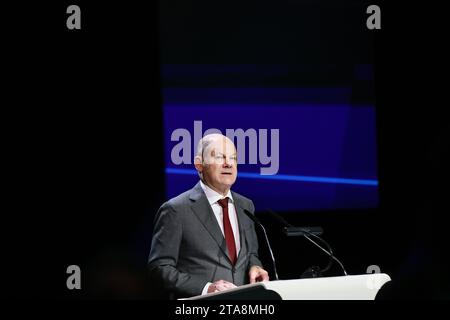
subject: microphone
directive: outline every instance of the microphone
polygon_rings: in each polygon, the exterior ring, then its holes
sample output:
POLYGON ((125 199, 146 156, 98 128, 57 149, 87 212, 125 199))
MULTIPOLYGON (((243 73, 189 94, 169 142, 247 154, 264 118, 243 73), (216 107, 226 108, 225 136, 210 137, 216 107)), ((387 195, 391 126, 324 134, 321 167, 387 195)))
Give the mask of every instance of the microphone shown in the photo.
POLYGON ((313 227, 307 228, 305 227, 301 228, 295 227, 289 223, 283 218, 271 209, 267 209, 268 213, 273 217, 283 225, 284 225, 284 233, 288 236, 303 236, 312 243, 323 251, 330 257, 330 261, 326 268, 320 271, 322 272, 327 271, 331 266, 333 260, 335 260, 340 266, 345 276, 348 275, 343 265, 340 260, 335 257, 332 250, 330 245, 322 238, 318 236, 323 233, 323 229, 320 227, 313 227), (313 237, 317 239, 322 242, 326 246, 328 250, 325 249, 309 237, 309 236, 313 237))
POLYGON ((244 213, 256 224, 261 228, 264 234, 266 243, 269 249, 270 254, 272 262, 274 273, 275 280, 279 280, 278 274, 277 272, 275 259, 265 228, 256 216, 246 209, 244 209, 244 213))

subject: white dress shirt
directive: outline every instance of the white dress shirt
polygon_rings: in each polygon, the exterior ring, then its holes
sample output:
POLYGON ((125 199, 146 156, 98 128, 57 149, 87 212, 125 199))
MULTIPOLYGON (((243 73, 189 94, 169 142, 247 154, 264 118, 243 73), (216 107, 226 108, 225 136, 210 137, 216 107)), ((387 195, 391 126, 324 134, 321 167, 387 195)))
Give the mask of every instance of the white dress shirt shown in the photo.
MULTIPOLYGON (((223 235, 224 235, 223 218, 223 211, 221 206, 219 205, 218 200, 224 199, 225 197, 229 197, 228 204, 228 209, 230 222, 233 232, 235 242, 236 246, 236 255, 238 255, 240 250, 240 241, 238 221, 233 199, 232 196, 231 191, 228 191, 227 195, 223 196, 200 181, 201 188, 202 188, 213 211, 223 235)), ((205 286, 202 292, 202 295, 207 293, 208 288, 211 283, 209 281, 205 286)))

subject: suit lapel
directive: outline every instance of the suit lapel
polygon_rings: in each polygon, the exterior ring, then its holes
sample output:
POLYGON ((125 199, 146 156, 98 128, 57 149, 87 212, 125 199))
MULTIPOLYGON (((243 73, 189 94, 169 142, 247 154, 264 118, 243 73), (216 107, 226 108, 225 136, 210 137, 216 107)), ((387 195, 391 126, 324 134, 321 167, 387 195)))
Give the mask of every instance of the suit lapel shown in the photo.
POLYGON ((199 183, 191 191, 190 199, 194 201, 191 207, 193 212, 204 226, 206 230, 210 233, 212 237, 229 260, 231 262, 226 245, 225 239, 220 228, 216 219, 213 211, 199 183))

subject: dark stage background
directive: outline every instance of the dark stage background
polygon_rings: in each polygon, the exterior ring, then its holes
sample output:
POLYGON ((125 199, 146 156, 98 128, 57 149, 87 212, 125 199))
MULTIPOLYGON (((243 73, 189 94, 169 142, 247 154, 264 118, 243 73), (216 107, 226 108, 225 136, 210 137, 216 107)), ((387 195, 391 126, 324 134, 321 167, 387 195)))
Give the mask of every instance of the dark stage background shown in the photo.
MULTIPOLYGON (((380 298, 401 298, 450 297, 445 220, 448 211, 448 166, 449 120, 444 115, 446 84, 437 74, 446 75, 447 52, 436 47, 442 40, 437 35, 444 22, 438 10, 382 3, 382 30, 368 31, 365 26, 367 2, 279 1, 272 3, 250 2, 243 4, 177 1, 171 0, 143 7, 139 5, 79 2, 83 13, 83 26, 80 32, 69 32, 65 27, 65 9, 70 3, 32 5, 26 10, 16 8, 11 10, 5 42, 7 50, 3 108, 4 135, 6 142, 6 207, 2 215, 4 219, 2 274, 6 281, 1 293, 9 297, 66 298, 158 298, 146 271, 154 214, 166 198, 161 70, 163 64, 279 64, 290 65, 327 64, 336 65, 373 64, 375 82, 359 86, 355 100, 364 102, 368 96, 375 95, 379 192, 377 206, 365 209, 306 210, 282 215, 293 224, 301 226, 320 225, 325 229, 324 236, 351 274, 365 273, 368 265, 377 265, 394 280, 380 292, 380 298), (66 287, 66 267, 72 264, 80 265, 82 272, 82 291, 69 291, 66 287), (415 26, 407 17, 421 17, 415 26), (45 19, 36 12, 45 12, 45 19)), ((259 216, 267 226, 282 279, 298 278, 308 266, 326 264, 327 258, 304 239, 286 239, 271 218, 259 212, 259 216)), ((334 80, 326 75, 308 75, 297 79, 303 85, 330 85, 334 80)), ((261 256, 271 272, 265 246, 261 244, 261 256)), ((334 266, 329 275, 337 275, 340 271, 334 266)), ((338 69, 336 79, 342 79, 338 69)))

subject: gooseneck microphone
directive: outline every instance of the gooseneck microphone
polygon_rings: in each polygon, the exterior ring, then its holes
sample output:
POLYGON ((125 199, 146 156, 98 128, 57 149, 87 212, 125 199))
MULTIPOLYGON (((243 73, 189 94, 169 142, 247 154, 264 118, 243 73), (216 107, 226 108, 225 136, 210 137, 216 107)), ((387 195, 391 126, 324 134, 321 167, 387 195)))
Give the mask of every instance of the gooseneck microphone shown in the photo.
POLYGON ((294 227, 283 218, 272 210, 271 209, 267 209, 270 215, 280 222, 284 227, 285 234, 289 236, 303 236, 312 243, 319 248, 324 252, 330 257, 330 262, 325 269, 324 268, 321 272, 327 271, 331 266, 333 260, 337 262, 340 266, 342 270, 344 275, 346 276, 348 275, 343 265, 340 260, 335 257, 332 250, 330 245, 322 238, 317 235, 322 233, 322 228, 319 227, 315 228, 302 228, 294 227), (326 246, 328 250, 325 249, 309 237, 309 236, 313 237, 322 242, 326 246))
POLYGON ((272 262, 274 273, 275 280, 279 280, 278 274, 277 272, 275 259, 266 231, 264 227, 260 221, 256 217, 256 216, 246 209, 244 209, 244 213, 256 224, 261 228, 264 234, 266 243, 269 249, 270 254, 272 262))

